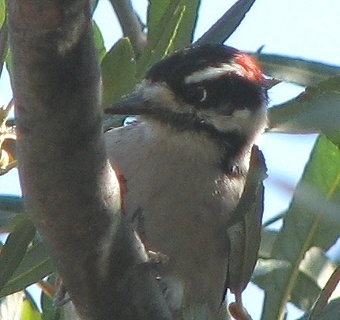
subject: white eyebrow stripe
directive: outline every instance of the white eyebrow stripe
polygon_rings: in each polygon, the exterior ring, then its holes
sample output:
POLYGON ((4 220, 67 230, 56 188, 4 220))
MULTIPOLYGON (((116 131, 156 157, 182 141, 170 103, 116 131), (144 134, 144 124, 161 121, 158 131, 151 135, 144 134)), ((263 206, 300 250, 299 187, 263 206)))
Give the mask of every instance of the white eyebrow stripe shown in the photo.
POLYGON ((229 73, 233 73, 237 74, 241 76, 246 76, 246 71, 240 64, 234 63, 224 63, 217 67, 208 67, 202 70, 197 71, 184 78, 184 82, 187 84, 194 83, 198 83, 206 80, 210 80, 218 78, 223 75, 229 73))

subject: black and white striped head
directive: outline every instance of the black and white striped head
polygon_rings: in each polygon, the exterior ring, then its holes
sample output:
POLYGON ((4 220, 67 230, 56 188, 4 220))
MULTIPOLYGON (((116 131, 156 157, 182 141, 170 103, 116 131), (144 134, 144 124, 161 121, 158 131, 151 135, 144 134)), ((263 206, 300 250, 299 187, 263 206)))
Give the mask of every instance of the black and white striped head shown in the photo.
POLYGON ((178 130, 190 130, 194 132, 200 132, 219 137, 232 134, 241 137, 246 140, 251 140, 264 129, 266 121, 266 108, 267 98, 264 78, 260 69, 252 57, 233 48, 221 45, 203 45, 185 49, 174 53, 156 64, 147 72, 143 80, 137 86, 134 92, 126 99, 106 110, 107 113, 113 113, 142 115, 169 125, 178 130))

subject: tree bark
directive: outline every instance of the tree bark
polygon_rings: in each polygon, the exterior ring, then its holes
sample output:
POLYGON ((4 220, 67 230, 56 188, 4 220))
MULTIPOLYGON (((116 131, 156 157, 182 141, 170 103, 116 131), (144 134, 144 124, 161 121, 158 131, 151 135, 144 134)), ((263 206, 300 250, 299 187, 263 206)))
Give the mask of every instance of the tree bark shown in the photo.
POLYGON ((144 247, 134 233, 130 223, 125 218, 121 204, 121 193, 118 180, 107 159, 102 131, 102 113, 100 107, 100 77, 96 51, 93 40, 89 4, 88 0, 9 0, 8 5, 9 38, 12 55, 12 83, 16 102, 19 172, 23 194, 27 209, 43 238, 49 247, 68 291, 82 319, 170 319, 170 315, 159 289, 153 271, 148 263, 144 247))

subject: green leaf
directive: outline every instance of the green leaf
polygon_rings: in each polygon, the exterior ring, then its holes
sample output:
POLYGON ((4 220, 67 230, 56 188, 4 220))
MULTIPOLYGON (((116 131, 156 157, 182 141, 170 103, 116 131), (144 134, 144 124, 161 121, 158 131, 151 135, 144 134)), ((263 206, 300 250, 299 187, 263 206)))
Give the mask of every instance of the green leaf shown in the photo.
POLYGON ((326 306, 320 314, 319 314, 317 319, 320 320, 331 320, 338 319, 340 314, 340 299, 335 299, 337 300, 332 301, 326 305, 326 306))
MULTIPOLYGON (((333 294, 335 294, 335 291, 340 281, 340 265, 337 265, 333 272, 329 278, 324 286, 322 291, 318 297, 310 312, 309 319, 310 320, 315 320, 319 319, 319 314, 324 310, 327 303, 333 294)), ((336 297, 339 298, 339 294, 337 294, 336 297)))
POLYGON ((175 38, 174 38, 172 50, 173 51, 189 46, 192 42, 196 24, 198 16, 198 11, 201 1, 199 0, 187 0, 182 3, 185 9, 182 20, 178 27, 177 33, 175 38))
POLYGON ((326 285, 327 281, 332 274, 336 268, 335 264, 331 260, 327 258, 325 252, 318 247, 311 247, 306 253, 303 260, 299 266, 299 270, 312 279, 315 283, 319 283, 322 288, 326 285))
POLYGON ((290 301, 297 307, 302 310, 306 311, 310 309, 319 295, 322 289, 318 285, 314 280, 304 273, 299 271, 297 276, 296 283, 293 289, 290 297, 290 301))
POLYGON ((260 258, 269 259, 271 256, 272 249, 277 237, 278 233, 278 231, 268 230, 262 230, 261 237, 261 241, 259 251, 259 256, 260 258))
POLYGON ((298 320, 337 320, 339 319, 340 309, 340 298, 336 299, 327 304, 323 310, 317 316, 317 318, 314 318, 310 319, 308 315, 304 315, 301 319, 298 320))
POLYGON ((2 290, 4 286, 15 271, 22 261, 26 252, 27 248, 29 244, 32 240, 35 235, 35 228, 31 222, 27 219, 21 219, 17 224, 14 229, 10 234, 7 239, 2 249, 0 257, 0 290, 2 290))
POLYGON ((9 280, 0 292, 0 297, 2 297, 26 287, 40 280, 46 276, 56 271, 56 268, 49 256, 47 249, 43 243, 38 243, 28 250, 26 254, 19 267, 15 271, 9 280))
POLYGON ((269 109, 268 115, 270 128, 276 131, 294 133, 301 133, 322 132, 335 144, 340 145, 340 128, 339 124, 340 114, 340 76, 323 81, 316 87, 308 87, 305 92, 296 99, 275 107, 269 109))
POLYGON ((326 257, 324 252, 319 248, 313 247, 307 251, 302 262, 299 267, 299 274, 297 282, 293 290, 291 297, 291 301, 298 307, 303 310, 310 310, 313 305, 318 297, 322 289, 325 285, 328 279, 332 273, 335 269, 335 265, 326 257))
MULTIPOLYGON (((171 51, 184 48, 192 43, 193 35, 197 19, 199 6, 201 1, 199 0, 186 0, 182 1, 172 1, 176 3, 172 3, 173 7, 181 5, 185 9, 183 15, 182 20, 178 27, 176 36, 173 41, 171 51)), ((162 23, 160 23, 161 18, 163 19, 165 14, 170 14, 166 11, 172 10, 170 1, 150 0, 150 4, 148 8, 148 39, 159 39, 160 31, 164 28, 162 23)))
MULTIPOLYGON (((41 301, 42 315, 42 319, 45 320, 65 320, 64 313, 64 308, 60 308, 60 306, 56 306, 53 299, 42 291, 40 303, 41 301)), ((47 283, 53 286, 55 285, 55 276, 53 275, 48 278, 47 283)))
POLYGON ((125 118, 126 120, 127 115, 104 115, 103 120, 103 124, 104 132, 105 132, 110 129, 120 127, 123 125, 125 118))
POLYGON ((280 276, 268 279, 272 284, 270 289, 266 290, 266 295, 263 320, 272 319, 280 319, 284 312, 285 306, 288 301, 297 282, 300 264, 308 250, 313 246, 319 247, 326 250, 333 245, 339 236, 340 224, 340 214, 339 210, 340 204, 340 152, 338 148, 323 136, 320 136, 315 146, 302 178, 298 185, 289 209, 283 220, 283 226, 279 233, 274 245, 272 255, 273 259, 285 261, 289 264, 289 269, 284 272, 280 273, 280 276))
POLYGON ((59 306, 54 306, 54 304, 53 299, 44 295, 43 305, 44 305, 43 309, 42 318, 44 320, 69 320, 69 318, 67 319, 65 319, 64 310, 64 308, 60 308, 59 306), (48 303, 48 307, 47 305, 48 303))
POLYGON ((0 26, 2 27, 3 24, 6 18, 6 0, 0 0, 0 26))
POLYGON ((9 48, 8 46, 7 53, 5 60, 5 65, 8 72, 11 77, 11 73, 13 65, 12 54, 10 46, 9 48))
POLYGON ((265 259, 259 258, 256 267, 253 274, 253 282, 260 286, 262 288, 268 291, 274 290, 279 288, 273 280, 274 278, 280 279, 282 274, 289 272, 291 266, 289 262, 284 260, 272 259, 265 259))
POLYGON ((7 40, 8 36, 7 27, 7 23, 6 23, 1 27, 0 34, 0 77, 2 74, 4 63, 5 62, 8 50, 8 44, 7 40))
POLYGON ((264 73, 275 78, 286 81, 295 83, 304 86, 315 85, 332 77, 340 74, 340 67, 325 64, 313 61, 308 61, 303 59, 278 55, 264 54, 261 53, 256 55, 257 60, 261 63, 264 73))
POLYGON ((245 17, 246 14, 250 9, 256 0, 239 0, 209 29, 200 39, 197 40, 196 44, 220 44, 226 41, 230 37, 240 24, 245 17))
MULTIPOLYGON (((323 252, 319 248, 313 247, 305 254, 305 256, 299 267, 298 276, 290 297, 290 301, 299 308, 303 310, 310 310, 316 299, 319 295, 323 286, 325 285, 327 274, 331 275, 335 268, 334 264, 330 260, 326 258, 323 252)), ((260 258, 254 273, 253 282, 265 290, 278 290, 278 283, 284 274, 284 272, 290 272, 291 268, 291 264, 284 260, 266 259, 260 258), (277 278, 275 283, 272 278, 277 278)), ((264 241, 268 239, 268 234, 262 238, 264 241)), ((272 242, 272 233, 269 234, 270 242, 272 242)), ((284 286, 284 280, 279 284, 284 286)))
POLYGON ((158 31, 157 28, 159 25, 160 18, 164 15, 170 3, 170 0, 149 0, 149 3, 147 13, 147 21, 148 33, 148 37, 151 38, 155 37, 154 34, 157 34, 158 31))
POLYGON ((157 27, 154 27, 154 31, 150 31, 148 35, 148 43, 141 56, 138 62, 137 67, 137 79, 140 79, 149 68, 154 64, 163 58, 169 53, 170 53, 174 43, 179 27, 187 7, 183 4, 186 0, 175 0, 170 2, 162 17, 158 17, 157 27))
POLYGON ((135 63, 133 50, 130 42, 128 38, 124 38, 117 42, 106 55, 101 63, 103 94, 103 101, 102 103, 103 107, 107 107, 114 103, 119 101, 121 97, 131 92, 135 84, 136 63, 135 63))
POLYGON ((3 68, 4 62, 6 58, 8 50, 8 40, 7 42, 8 36, 8 31, 6 19, 6 0, 0 0, 0 29, 1 27, 0 34, 0 76, 1 76, 3 68))
POLYGON ((24 299, 22 307, 21 315, 20 320, 42 320, 40 312, 36 309, 33 303, 28 299, 24 299))
POLYGON ((23 201, 21 197, 12 196, 4 195, 0 195, 0 227, 2 228, 12 221, 13 218, 20 214, 24 212, 24 210, 23 201))
MULTIPOLYGON (((267 259, 259 259, 254 272, 252 282, 254 283, 267 292, 275 293, 279 293, 281 288, 285 286, 284 278, 289 276, 291 269, 291 264, 285 260, 267 259)), ((310 309, 321 290, 321 289, 314 280, 304 273, 299 270, 296 280, 296 284, 289 300, 301 309, 306 310, 310 309)), ((277 310, 266 310, 266 312, 275 314, 277 310)), ((271 308, 271 306, 267 304, 267 309, 271 308)))
POLYGON ((98 50, 98 56, 100 63, 106 54, 106 49, 104 44, 104 40, 101 32, 98 26, 94 20, 93 22, 93 26, 94 38, 96 46, 98 50))

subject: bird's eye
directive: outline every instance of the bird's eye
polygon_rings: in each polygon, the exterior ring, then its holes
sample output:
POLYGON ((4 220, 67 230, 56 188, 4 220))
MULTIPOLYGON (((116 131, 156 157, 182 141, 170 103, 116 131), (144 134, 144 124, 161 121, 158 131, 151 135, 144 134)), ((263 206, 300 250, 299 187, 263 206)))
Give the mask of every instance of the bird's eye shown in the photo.
POLYGON ((208 97, 208 92, 206 88, 202 86, 191 86, 187 88, 186 93, 186 100, 191 103, 197 104, 201 104, 205 103, 208 97))

